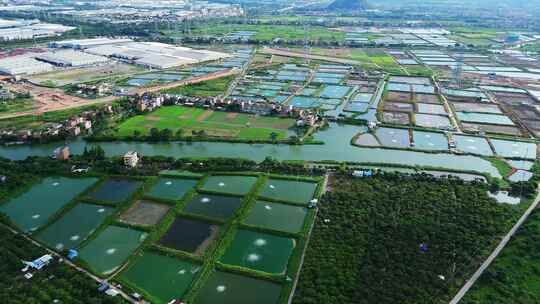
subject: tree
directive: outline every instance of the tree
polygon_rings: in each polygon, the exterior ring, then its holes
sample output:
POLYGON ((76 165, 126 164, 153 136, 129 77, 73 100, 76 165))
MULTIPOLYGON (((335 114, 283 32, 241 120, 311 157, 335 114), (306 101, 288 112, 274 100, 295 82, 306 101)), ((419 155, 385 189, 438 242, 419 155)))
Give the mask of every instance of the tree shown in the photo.
POLYGON ((160 131, 156 128, 152 128, 150 131, 150 139, 154 141, 158 141, 160 138, 160 131))
POLYGON ((165 141, 169 141, 172 136, 172 131, 170 129, 166 128, 162 130, 161 129, 159 136, 160 140, 165 141))
POLYGON ((276 140, 277 142, 278 134, 276 132, 272 132, 270 135, 271 140, 275 142, 276 140))
POLYGON ((141 136, 141 132, 139 130, 135 130, 133 133, 133 137, 135 138, 139 138, 141 136))
POLYGON ((184 134, 184 130, 182 129, 178 129, 175 133, 175 137, 178 139, 181 139, 182 138, 184 134))

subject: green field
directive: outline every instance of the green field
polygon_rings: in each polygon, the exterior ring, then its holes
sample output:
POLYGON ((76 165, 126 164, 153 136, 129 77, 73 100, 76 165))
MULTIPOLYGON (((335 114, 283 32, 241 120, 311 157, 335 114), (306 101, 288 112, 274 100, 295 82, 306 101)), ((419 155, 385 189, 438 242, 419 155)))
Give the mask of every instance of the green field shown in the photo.
MULTIPOLYGON (((256 31, 257 33, 251 37, 251 39, 268 41, 278 38, 286 40, 303 40, 305 36, 305 29, 301 26, 275 25, 252 25, 240 24, 228 25, 218 24, 216 25, 206 26, 198 28, 192 31, 192 34, 197 35, 213 35, 220 36, 239 31, 256 31)), ((325 27, 313 26, 308 29, 308 39, 313 40, 344 41, 345 33, 343 32, 332 31, 325 27)), ((170 32, 169 36, 176 36, 181 35, 180 33, 170 32)))
POLYGON ((208 110, 178 106, 170 106, 161 108, 150 114, 136 116, 129 119, 118 126, 117 135, 121 137, 133 136, 135 131, 139 131, 142 136, 148 136, 152 127, 161 130, 168 129, 175 133, 181 129, 184 137, 190 136, 201 131, 207 136, 236 139, 251 140, 270 140, 273 133, 275 133, 275 140, 283 140, 287 138, 288 133, 288 129, 294 125, 294 120, 271 117, 260 117, 255 115, 225 112, 216 112, 208 110))

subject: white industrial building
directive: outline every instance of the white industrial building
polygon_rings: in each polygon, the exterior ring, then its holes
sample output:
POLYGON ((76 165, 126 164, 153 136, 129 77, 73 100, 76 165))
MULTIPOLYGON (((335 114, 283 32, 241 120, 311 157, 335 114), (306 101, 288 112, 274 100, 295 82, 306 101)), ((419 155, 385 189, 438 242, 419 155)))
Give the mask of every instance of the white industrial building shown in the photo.
POLYGON ((84 49, 106 45, 115 45, 132 42, 134 41, 130 39, 113 39, 111 38, 101 37, 99 38, 86 39, 76 40, 70 40, 58 41, 49 43, 49 47, 56 48, 63 48, 84 49))
POLYGON ((57 36, 65 32, 75 29, 75 27, 65 26, 59 24, 41 23, 37 20, 8 20, 0 19, 0 41, 23 40, 36 38, 57 36))
POLYGON ((30 75, 48 72, 52 71, 55 69, 53 65, 37 60, 31 56, 27 55, 20 55, 22 56, 17 56, 0 59, 0 73, 4 74, 13 75, 30 75))
POLYGON ((104 57, 73 50, 59 50, 55 51, 49 52, 37 55, 36 59, 47 62, 53 64, 57 66, 66 67, 76 67, 92 65, 104 63, 108 62, 110 60, 108 58, 104 57))
POLYGON ((205 50, 198 50, 161 43, 153 42, 130 42, 130 43, 106 45, 86 49, 85 52, 92 54, 111 57, 131 61, 131 62, 152 68, 163 69, 204 62, 217 60, 232 57, 232 55, 224 53, 205 50))

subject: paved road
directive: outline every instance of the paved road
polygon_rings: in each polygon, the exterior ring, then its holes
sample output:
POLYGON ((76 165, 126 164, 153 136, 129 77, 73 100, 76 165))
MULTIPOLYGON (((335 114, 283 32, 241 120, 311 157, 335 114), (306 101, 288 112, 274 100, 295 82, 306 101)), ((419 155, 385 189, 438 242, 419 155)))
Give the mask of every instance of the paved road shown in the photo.
POLYGON ((449 303, 452 304, 458 304, 461 300, 475 283, 481 276, 482 274, 490 265, 496 258, 521 226, 527 219, 540 202, 540 193, 538 193, 534 201, 508 233, 505 236, 491 254, 477 270, 456 295, 449 303))

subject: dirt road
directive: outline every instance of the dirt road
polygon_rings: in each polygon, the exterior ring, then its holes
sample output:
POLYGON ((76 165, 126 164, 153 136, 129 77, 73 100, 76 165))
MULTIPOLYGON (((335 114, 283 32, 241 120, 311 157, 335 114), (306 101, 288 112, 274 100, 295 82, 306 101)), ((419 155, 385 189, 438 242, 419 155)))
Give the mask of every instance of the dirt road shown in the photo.
MULTIPOLYGON (((36 101, 38 105, 36 109, 29 111, 17 112, 8 114, 0 115, 0 119, 4 119, 32 115, 38 115, 43 113, 82 107, 92 105, 110 103, 120 98, 116 96, 111 96, 94 99, 85 99, 68 95, 59 89, 42 87, 27 83, 8 83, 7 85, 10 90, 17 92, 29 92, 36 101)), ((151 87, 143 87, 135 90, 135 93, 140 94, 155 92, 186 85, 229 76, 238 74, 242 71, 238 69, 228 69, 228 70, 212 73, 198 77, 194 77, 182 80, 151 87)))

